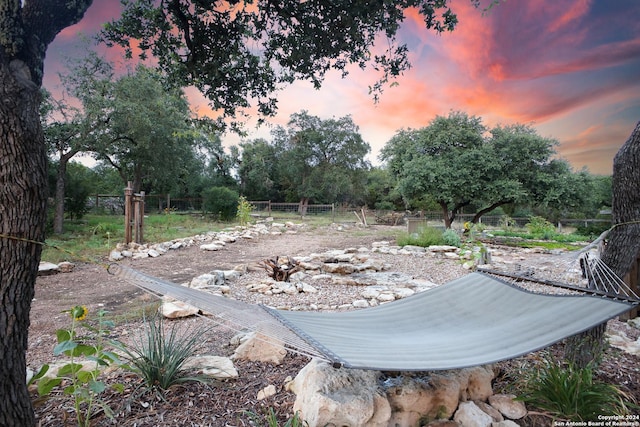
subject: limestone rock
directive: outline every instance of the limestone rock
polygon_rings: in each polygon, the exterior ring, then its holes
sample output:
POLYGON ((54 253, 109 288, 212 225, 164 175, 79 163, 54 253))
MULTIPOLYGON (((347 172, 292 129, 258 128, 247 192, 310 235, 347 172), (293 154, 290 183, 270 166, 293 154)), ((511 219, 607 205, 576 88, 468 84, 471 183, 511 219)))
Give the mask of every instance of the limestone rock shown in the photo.
POLYGON ((148 256, 154 258, 155 258, 161 255, 158 251, 154 249, 150 249, 148 252, 148 256))
POLYGON ((276 394, 276 387, 273 385, 268 385, 268 386, 258 392, 257 396, 257 400, 263 400, 276 394))
POLYGON ((352 264, 342 263, 326 263, 322 265, 322 270, 327 273, 336 274, 346 275, 351 274, 359 270, 358 268, 352 264))
POLYGON ((473 402, 483 411, 489 415, 493 419, 493 423, 492 427, 495 427, 495 424, 504 421, 503 415, 496 409, 487 403, 486 402, 477 400, 473 402))
POLYGON ((283 343, 274 343, 273 339, 268 338, 263 335, 253 332, 240 339, 241 344, 236 349, 232 357, 234 359, 264 362, 280 365, 287 353, 283 343))
POLYGON ((432 245, 427 248, 429 252, 442 253, 451 252, 455 252, 459 249, 455 246, 443 245, 432 245))
POLYGON ((629 354, 640 356, 640 337, 635 342, 631 339, 622 331, 609 334, 607 334, 608 342, 611 346, 619 349, 629 354))
POLYGON ((199 309, 188 304, 184 303, 180 301, 171 301, 167 300, 160 306, 159 310, 162 315, 167 318, 172 319, 187 317, 197 314, 199 311, 199 309))
POLYGON ((210 244, 204 244, 200 246, 201 251, 202 250, 209 251, 217 251, 223 248, 221 245, 213 243, 208 243, 210 244))
POLYGON ((42 261, 39 265, 38 274, 41 275, 47 275, 54 274, 59 272, 59 268, 57 264, 42 261))
POLYGON ((492 418, 478 407, 475 403, 471 401, 461 402, 458 409, 455 414, 453 419, 462 427, 490 427, 492 423, 492 418))
POLYGON ((522 418, 528 413, 523 402, 513 400, 517 397, 515 395, 501 394, 497 394, 489 397, 489 404, 496 409, 506 417, 510 419, 515 420, 522 418))
POLYGON ((352 305, 356 308, 365 308, 369 307, 369 304, 367 300, 365 299, 361 300, 357 300, 353 301, 352 305))
POLYGON ((58 268, 61 273, 71 273, 75 268, 75 264, 72 264, 74 263, 64 261, 58 264, 58 268))
POLYGON ((521 427, 517 423, 511 420, 503 420, 501 421, 492 423, 491 427, 521 427))
POLYGON ((223 272, 211 272, 213 273, 203 274, 192 279, 190 283, 189 287, 197 289, 201 289, 208 288, 214 286, 222 286, 225 282, 225 278, 223 272))
POLYGON ((196 371, 205 376, 217 379, 223 379, 238 378, 238 372, 230 358, 210 355, 204 355, 202 356, 195 356, 190 358, 184 363, 183 368, 196 370, 196 371))
POLYGON ((388 425, 391 414, 391 408, 388 401, 378 390, 378 380, 379 372, 351 369, 335 369, 326 362, 314 359, 300 371, 289 387, 296 395, 293 411, 299 411, 302 417, 310 427, 316 427, 330 425, 343 426, 384 427, 388 425))

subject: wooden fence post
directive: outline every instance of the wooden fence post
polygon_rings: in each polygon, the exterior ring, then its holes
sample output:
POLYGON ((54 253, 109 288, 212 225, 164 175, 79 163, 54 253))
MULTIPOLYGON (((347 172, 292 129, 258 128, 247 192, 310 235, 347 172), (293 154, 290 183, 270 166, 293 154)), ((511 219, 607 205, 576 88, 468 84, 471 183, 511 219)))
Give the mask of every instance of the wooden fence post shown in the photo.
POLYGON ((145 192, 143 191, 138 194, 134 194, 134 216, 135 238, 135 242, 139 244, 143 244, 143 232, 144 210, 144 204, 145 192))
POLYGON ((125 244, 131 243, 132 239, 132 211, 131 213, 133 191, 132 184, 129 180, 124 191, 125 195, 125 204, 124 208, 125 212, 125 244))

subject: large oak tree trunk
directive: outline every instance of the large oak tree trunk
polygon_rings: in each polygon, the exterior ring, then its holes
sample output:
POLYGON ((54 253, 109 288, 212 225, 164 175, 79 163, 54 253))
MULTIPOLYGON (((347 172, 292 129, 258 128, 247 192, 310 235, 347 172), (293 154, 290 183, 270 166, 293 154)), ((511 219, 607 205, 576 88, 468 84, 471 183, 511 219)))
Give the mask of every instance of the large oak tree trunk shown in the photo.
POLYGON ((61 155, 58 165, 55 192, 55 200, 54 223, 53 231, 57 234, 62 234, 64 230, 64 215, 66 184, 66 172, 68 163, 71 157, 66 155, 61 155))
POLYGON ((29 72, 21 61, 14 60, 10 64, 5 61, 0 62, 0 76, 2 95, 0 107, 0 297, 2 302, 0 306, 0 397, 0 426, 30 426, 36 424, 26 384, 26 355, 30 308, 34 293, 34 285, 38 270, 46 221, 46 155, 39 114, 40 91, 36 85, 26 85, 19 75, 29 72))
MULTIPOLYGON (((613 195, 612 214, 614 227, 607 237, 607 244, 601 258, 612 270, 618 277, 622 278, 630 271, 640 252, 640 123, 639 121, 630 137, 617 153, 614 159, 613 170, 613 195)), ((581 366, 598 359, 604 346, 604 332, 606 327, 606 323, 568 339, 568 357, 581 366)))
POLYGON ((26 384, 26 353, 28 340, 29 316, 45 233, 47 189, 46 173, 47 157, 39 115, 40 91, 46 50, 59 31, 78 22, 93 0, 54 0, 0 1, 0 122, 0 381, 0 425, 6 427, 27 427, 35 425, 35 418, 26 384))

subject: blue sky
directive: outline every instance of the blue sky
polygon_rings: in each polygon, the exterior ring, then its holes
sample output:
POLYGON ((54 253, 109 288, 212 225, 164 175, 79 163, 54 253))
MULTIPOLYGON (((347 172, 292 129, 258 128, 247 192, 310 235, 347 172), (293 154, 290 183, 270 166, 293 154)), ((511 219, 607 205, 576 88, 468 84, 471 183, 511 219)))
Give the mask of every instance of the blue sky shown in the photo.
MULTIPOLYGON (((640 0, 506 0, 485 14, 470 6, 469 0, 453 0, 451 4, 461 21, 454 32, 440 35, 425 30, 416 14, 409 12, 401 31, 402 40, 409 44, 413 67, 398 79, 396 86, 387 88, 376 105, 370 96, 367 88, 376 80, 371 71, 354 69, 347 80, 331 73, 321 90, 314 90, 308 83, 298 82, 279 93, 280 112, 270 123, 285 125, 291 114, 304 110, 325 119, 350 115, 372 148, 370 159, 376 165, 379 151, 398 129, 425 127, 437 115, 446 115, 454 109, 482 117, 486 125, 521 123, 530 124, 543 136, 559 140, 558 155, 571 163, 575 170, 585 167, 595 174, 611 174, 613 157, 640 119, 640 0)), ((56 73, 63 71, 67 58, 78 53, 80 34, 93 35, 105 21, 118 16, 119 0, 95 0, 80 23, 61 32, 48 50, 44 86, 56 93, 59 85, 56 73)), ((188 91, 194 109, 199 115, 213 114, 202 97, 194 91, 188 91)), ((255 128, 250 120, 248 138, 269 137, 269 127, 255 128)), ((240 140, 235 134, 222 137, 225 145, 237 144, 240 140)), ((113 61, 121 61, 116 51, 107 54, 113 61)))

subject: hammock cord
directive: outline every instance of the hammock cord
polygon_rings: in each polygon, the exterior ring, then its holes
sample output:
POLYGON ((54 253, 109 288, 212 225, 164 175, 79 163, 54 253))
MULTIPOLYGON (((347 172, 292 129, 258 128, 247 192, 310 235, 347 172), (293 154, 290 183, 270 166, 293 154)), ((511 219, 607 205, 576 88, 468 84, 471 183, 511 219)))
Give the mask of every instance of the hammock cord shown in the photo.
POLYGON ((147 292, 160 298, 167 296, 183 302, 203 310, 205 314, 201 317, 214 321, 220 326, 235 332, 254 331, 258 334, 257 338, 273 344, 283 344, 293 351, 306 356, 327 359, 325 355, 300 337, 275 318, 268 310, 261 306, 248 303, 174 284, 122 265, 113 264, 107 269, 110 273, 147 292))

